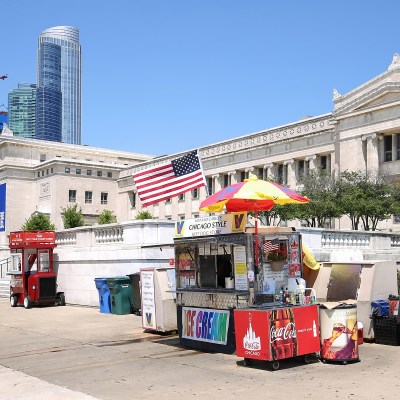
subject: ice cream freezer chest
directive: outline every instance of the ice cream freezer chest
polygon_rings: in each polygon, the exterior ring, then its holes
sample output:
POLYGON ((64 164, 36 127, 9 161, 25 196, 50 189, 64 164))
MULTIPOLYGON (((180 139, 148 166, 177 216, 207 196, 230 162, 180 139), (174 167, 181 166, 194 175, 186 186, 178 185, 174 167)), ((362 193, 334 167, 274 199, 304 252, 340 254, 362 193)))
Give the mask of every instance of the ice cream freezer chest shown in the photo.
POLYGON ((234 310, 234 322, 235 328, 236 350, 237 356, 244 358, 245 364, 249 364, 254 359, 270 361, 273 369, 279 369, 279 360, 300 356, 304 356, 304 361, 307 363, 311 361, 311 356, 320 352, 319 317, 318 305, 303 306, 268 308, 258 308, 238 309, 234 310))

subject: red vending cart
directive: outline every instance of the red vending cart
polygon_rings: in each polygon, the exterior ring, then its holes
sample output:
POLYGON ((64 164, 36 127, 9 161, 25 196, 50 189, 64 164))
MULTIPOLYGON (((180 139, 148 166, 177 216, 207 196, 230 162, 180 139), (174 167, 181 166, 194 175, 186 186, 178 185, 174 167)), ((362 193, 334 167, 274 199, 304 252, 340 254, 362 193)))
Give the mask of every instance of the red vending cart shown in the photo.
POLYGON ((270 361, 273 370, 279 369, 279 360, 300 356, 304 356, 304 363, 309 363, 313 355, 320 352, 319 317, 318 304, 313 305, 286 307, 275 307, 267 308, 262 306, 245 309, 234 309, 234 320, 237 356, 244 358, 245 365, 249 365, 253 359, 270 361))
POLYGON ((10 286, 10 306, 15 307, 22 304, 27 309, 34 305, 55 305, 53 304, 65 305, 65 297, 63 292, 57 292, 57 275, 53 267, 53 251, 56 246, 56 235, 55 231, 17 231, 10 233, 9 241, 9 245, 11 253, 11 270, 7 273, 11 275, 10 286))

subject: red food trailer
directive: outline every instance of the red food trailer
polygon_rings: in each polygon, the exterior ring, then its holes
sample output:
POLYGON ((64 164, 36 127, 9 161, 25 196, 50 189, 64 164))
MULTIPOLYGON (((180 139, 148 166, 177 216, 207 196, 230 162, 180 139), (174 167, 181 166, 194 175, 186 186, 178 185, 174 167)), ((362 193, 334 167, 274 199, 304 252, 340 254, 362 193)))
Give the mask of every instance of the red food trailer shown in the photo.
POLYGON ((25 308, 29 308, 33 305, 65 305, 65 297, 63 292, 57 292, 56 274, 53 267, 53 251, 56 246, 56 235, 54 231, 17 231, 10 233, 9 240, 9 245, 11 253, 11 271, 7 274, 11 275, 10 288, 10 306, 15 307, 22 304, 25 308))

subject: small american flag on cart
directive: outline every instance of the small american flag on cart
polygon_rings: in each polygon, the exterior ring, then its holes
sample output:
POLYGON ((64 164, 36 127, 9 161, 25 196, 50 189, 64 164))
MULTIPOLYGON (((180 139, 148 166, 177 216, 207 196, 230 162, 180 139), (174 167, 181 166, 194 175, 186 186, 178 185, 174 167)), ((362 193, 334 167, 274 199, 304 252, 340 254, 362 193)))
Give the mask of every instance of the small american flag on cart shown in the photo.
POLYGON ((277 238, 270 240, 266 240, 263 244, 263 251, 264 253, 268 253, 274 250, 278 250, 279 248, 279 242, 278 238, 277 238))
POLYGON ((205 180, 201 163, 196 149, 181 157, 171 160, 169 163, 142 171, 132 175, 143 207, 152 205, 200 187, 205 186, 205 180))

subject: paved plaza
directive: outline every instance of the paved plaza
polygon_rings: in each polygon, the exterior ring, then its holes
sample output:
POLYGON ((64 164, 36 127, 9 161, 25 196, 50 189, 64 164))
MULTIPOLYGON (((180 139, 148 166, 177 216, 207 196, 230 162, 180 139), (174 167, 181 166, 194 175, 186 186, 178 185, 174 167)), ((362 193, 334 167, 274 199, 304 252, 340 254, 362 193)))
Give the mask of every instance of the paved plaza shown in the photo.
POLYGON ((146 333, 141 329, 141 316, 102 314, 95 308, 71 306, 34 308, 27 310, 21 307, 11 308, 7 299, 0 299, 0 396, 2 400, 38 399, 77 400, 102 399, 106 400, 141 399, 233 399, 250 396, 257 398, 340 399, 400 399, 400 347, 364 343, 360 348, 361 362, 347 365, 324 364, 317 360, 308 365, 297 359, 281 361, 281 369, 273 372, 265 361, 246 368, 242 360, 234 355, 207 353, 181 347, 177 337, 146 333))

